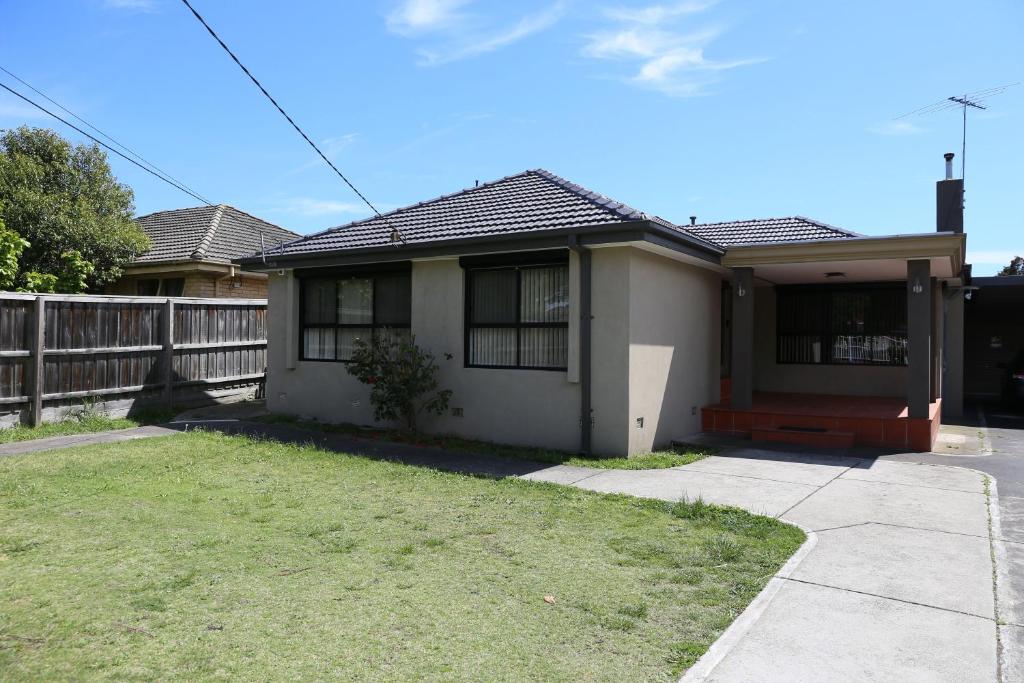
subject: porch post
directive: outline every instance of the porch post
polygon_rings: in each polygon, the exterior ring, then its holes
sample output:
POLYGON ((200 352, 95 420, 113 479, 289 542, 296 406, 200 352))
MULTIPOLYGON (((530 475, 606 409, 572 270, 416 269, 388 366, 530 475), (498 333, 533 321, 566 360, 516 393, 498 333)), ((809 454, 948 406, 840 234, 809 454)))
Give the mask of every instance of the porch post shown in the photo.
POLYGON ((907 389, 908 418, 928 418, 931 393, 931 343, 933 303, 931 290, 930 261, 926 259, 907 261, 908 382, 907 389))
POLYGON ((732 341, 731 378, 731 407, 740 410, 750 410, 752 406, 753 380, 754 297, 753 278, 753 269, 749 267, 733 267, 732 303, 732 341))

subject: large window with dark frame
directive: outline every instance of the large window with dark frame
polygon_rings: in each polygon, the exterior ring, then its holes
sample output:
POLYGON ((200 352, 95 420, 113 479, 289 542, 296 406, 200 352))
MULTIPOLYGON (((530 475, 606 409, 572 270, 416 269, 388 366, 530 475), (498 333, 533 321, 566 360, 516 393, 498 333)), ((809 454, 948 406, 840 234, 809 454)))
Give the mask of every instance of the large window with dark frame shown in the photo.
POLYGON ((394 334, 408 334, 411 320, 411 279, 409 269, 391 272, 357 272, 329 277, 310 277, 301 279, 301 359, 306 360, 331 361, 350 361, 357 339, 367 340, 387 329, 394 334))
POLYGON ((471 266, 466 269, 466 366, 477 367, 565 370, 568 364, 568 331, 569 309, 568 265, 566 256, 551 262, 529 262, 471 266))
POLYGON ((906 291, 904 286, 887 284, 838 287, 797 286, 777 288, 777 362, 791 364, 828 364, 902 366, 907 364, 907 324, 906 291))

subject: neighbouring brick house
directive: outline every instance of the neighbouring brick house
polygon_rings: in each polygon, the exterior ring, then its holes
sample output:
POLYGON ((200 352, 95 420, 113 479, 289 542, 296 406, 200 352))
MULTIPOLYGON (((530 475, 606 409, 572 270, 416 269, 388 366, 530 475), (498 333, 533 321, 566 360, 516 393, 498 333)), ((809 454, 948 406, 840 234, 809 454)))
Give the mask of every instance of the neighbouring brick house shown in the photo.
POLYGON ((136 218, 137 222, 151 239, 151 248, 126 267, 124 277, 106 288, 108 294, 147 296, 174 296, 216 298, 267 298, 267 275, 241 268, 231 260, 260 251, 265 246, 269 250, 298 238, 298 234, 226 205, 222 204, 157 212, 136 218))

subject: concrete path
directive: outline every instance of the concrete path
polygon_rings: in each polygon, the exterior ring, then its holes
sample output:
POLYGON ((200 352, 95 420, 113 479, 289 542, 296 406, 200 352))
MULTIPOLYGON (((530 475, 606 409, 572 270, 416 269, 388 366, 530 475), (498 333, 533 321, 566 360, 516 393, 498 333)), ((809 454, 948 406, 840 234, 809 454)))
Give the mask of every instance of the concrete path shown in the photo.
POLYGON ((813 545, 801 560, 773 579, 763 595, 683 680, 721 681, 817 681, 884 680, 917 681, 995 681, 998 674, 992 552, 984 477, 978 472, 946 466, 886 462, 848 457, 790 454, 752 448, 741 448, 669 471, 622 471, 556 467, 526 475, 527 479, 563 483, 593 490, 672 500, 700 498, 781 518, 811 531, 813 545))
POLYGON ((220 421, 175 423, 172 428, 145 428, 0 446, 0 454, 48 449, 165 434, 198 426, 293 442, 311 442, 326 448, 444 469, 558 483, 587 489, 674 501, 685 498, 735 506, 795 523, 809 530, 809 541, 683 680, 734 681, 830 681, 834 680, 995 681, 998 675, 996 605, 993 583, 993 546, 984 477, 978 472, 951 466, 740 447, 683 467, 649 471, 602 470, 450 453, 274 425, 220 421))

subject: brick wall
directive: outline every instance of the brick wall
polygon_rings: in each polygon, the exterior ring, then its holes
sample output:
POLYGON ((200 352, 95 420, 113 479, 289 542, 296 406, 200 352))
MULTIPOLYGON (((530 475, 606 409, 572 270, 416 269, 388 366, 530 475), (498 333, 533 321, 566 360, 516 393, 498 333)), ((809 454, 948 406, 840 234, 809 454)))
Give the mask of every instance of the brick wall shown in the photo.
MULTIPOLYGON (((267 298, 267 279, 243 275, 232 278, 215 274, 194 272, 177 276, 185 279, 183 296, 205 298, 267 298), (235 287, 236 282, 239 286, 235 287)), ((136 296, 137 292, 137 280, 176 277, 172 272, 149 276, 127 276, 107 286, 104 293, 110 294, 136 296)))
POLYGON ((245 276, 244 275, 233 278, 224 278, 216 282, 216 297, 223 298, 267 298, 267 279, 245 276))

